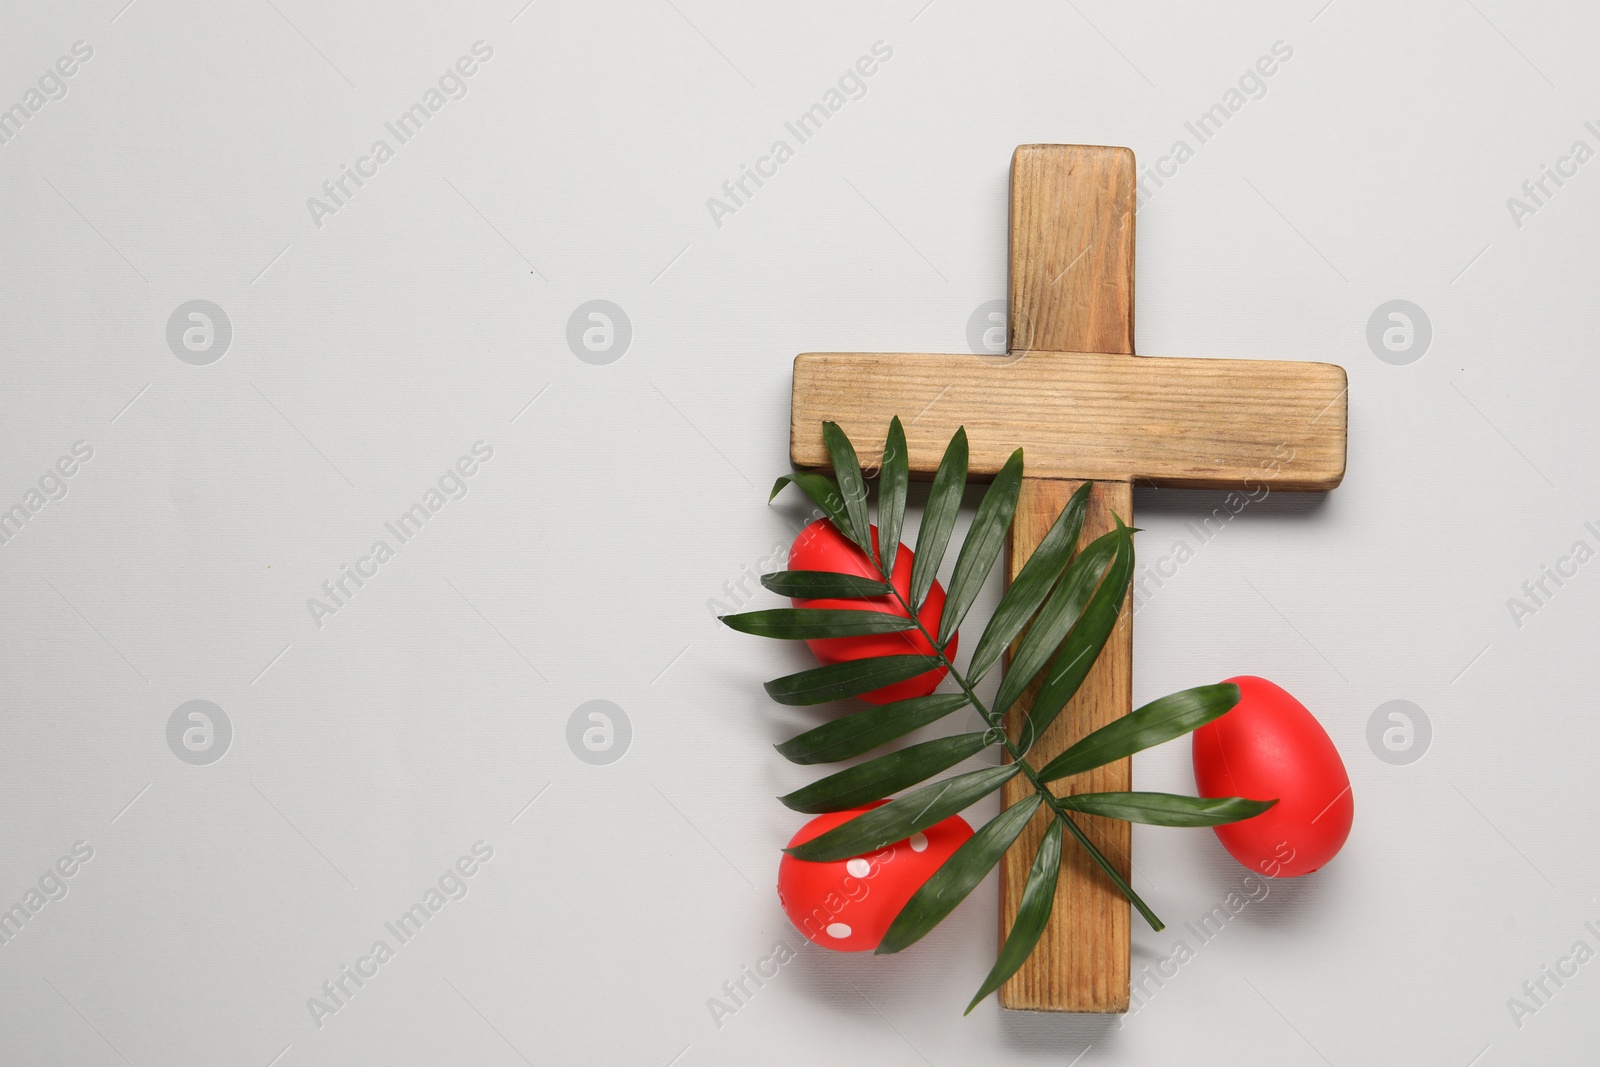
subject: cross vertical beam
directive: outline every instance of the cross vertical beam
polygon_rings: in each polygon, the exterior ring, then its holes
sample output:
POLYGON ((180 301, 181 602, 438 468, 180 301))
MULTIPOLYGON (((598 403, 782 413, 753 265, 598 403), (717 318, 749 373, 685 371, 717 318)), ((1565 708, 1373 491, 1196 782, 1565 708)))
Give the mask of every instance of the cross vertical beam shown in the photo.
MULTIPOLYGON (((1012 357, 1031 350, 1133 354, 1133 319, 1136 176, 1133 152, 1125 148, 1063 145, 1028 145, 1017 148, 1011 166, 1009 348, 1012 357)), ((1001 1005, 1011 1009, 1123 1013, 1129 1006, 1130 906, 1082 848, 1065 847, 1053 915, 1032 958, 999 990, 1001 1005)), ((1125 603, 1117 625, 1081 688, 1028 755, 1039 766, 1084 735, 1132 709, 1132 630, 1130 605, 1125 603)), ((1009 546, 1007 579, 1014 578, 1082 481, 1032 477, 1024 479, 1009 546)), ((1000 864, 1001 939, 1014 921, 1034 854, 1052 815, 1041 810, 1000 864)), ((1113 528, 1113 512, 1132 525, 1131 480, 1095 481, 1084 522, 1082 545, 1113 528)), ((1130 877, 1131 825, 1117 820, 1078 815, 1077 822, 1126 879, 1130 877)), ((1057 793, 1130 790, 1132 760, 1125 759, 1054 786, 1057 793)), ((1007 807, 1032 793, 1028 783, 1014 779, 1003 788, 1007 807)), ((1031 687, 1008 720, 1014 737, 1037 686, 1031 687)))

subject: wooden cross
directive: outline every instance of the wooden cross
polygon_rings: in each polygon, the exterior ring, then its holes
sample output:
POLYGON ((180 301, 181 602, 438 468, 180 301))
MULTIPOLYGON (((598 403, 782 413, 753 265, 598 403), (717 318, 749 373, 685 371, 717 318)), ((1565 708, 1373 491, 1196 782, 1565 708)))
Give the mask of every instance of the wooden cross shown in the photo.
MULTIPOLYGON (((833 353, 806 353, 795 358, 790 455, 796 468, 829 468, 820 424, 833 419, 851 436, 866 466, 881 462, 871 443, 884 441, 891 416, 902 417, 913 475, 931 478, 956 427, 967 428, 972 476, 994 476, 1014 448, 1024 448, 1026 472, 1009 547, 1007 577, 1012 579, 1084 479, 1095 482, 1082 534, 1084 543, 1112 528, 1111 512, 1132 524, 1132 485, 1262 490, 1330 491, 1343 479, 1346 452, 1347 386, 1343 368, 1322 363, 1133 356, 1135 160, 1129 148, 1028 144, 1015 150, 1011 174, 1009 336, 1007 356, 833 353)), ((1130 906, 1082 849, 1066 848, 1053 917, 1034 955, 1000 991, 1007 1009, 1123 1013, 1129 1005, 1130 906)), ((1040 766, 1083 735, 1132 710, 1132 608, 1125 602, 1119 623, 1082 688, 1030 753, 1040 766)), ((1042 810, 1001 864, 1001 937, 1010 929, 1048 813, 1042 810)), ((1123 822, 1085 815, 1079 824, 1129 878, 1131 827, 1123 822)), ((1059 793, 1131 789, 1131 760, 1057 784, 1059 793)), ((1027 796, 1028 784, 1014 778, 1002 796, 1007 806, 1027 796)), ((1011 715, 1012 731, 1032 698, 1032 689, 1011 715)))

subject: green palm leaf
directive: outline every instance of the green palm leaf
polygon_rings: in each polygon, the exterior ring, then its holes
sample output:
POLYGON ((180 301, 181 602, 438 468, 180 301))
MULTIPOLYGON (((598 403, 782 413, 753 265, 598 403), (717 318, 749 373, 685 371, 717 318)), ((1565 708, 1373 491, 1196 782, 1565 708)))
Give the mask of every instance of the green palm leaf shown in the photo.
POLYGON ((777 478, 769 497, 769 503, 786 485, 793 484, 800 488, 837 528, 848 535, 849 520, 845 499, 838 486, 832 478, 819 473, 808 471, 795 471, 777 478))
POLYGON ((811 840, 784 850, 798 859, 816 862, 830 862, 858 856, 884 848, 959 812, 994 791, 1020 771, 1019 764, 1010 763, 963 774, 926 785, 884 805, 874 808, 811 840))
POLYGON ((958 849, 910 899, 895 918, 876 950, 877 955, 898 952, 916 942, 947 916, 991 870, 1021 832, 1042 802, 1042 797, 1036 793, 1010 807, 988 823, 958 849))
POLYGON ((831 721, 806 732, 776 747, 791 762, 804 765, 837 762, 860 755, 947 715, 967 705, 968 699, 964 693, 928 695, 878 706, 831 721))
POLYGON ((1022 480, 1023 452, 1018 448, 1010 456, 985 493, 957 558, 939 623, 937 644, 943 648, 964 618, 1003 547, 1015 513, 1022 480))
POLYGON ((737 631, 775 639, 820 639, 901 632, 915 628, 917 622, 905 616, 861 609, 811 609, 777 608, 718 617, 724 624, 737 631))
POLYGON ((913 613, 919 611, 930 589, 943 558, 964 493, 968 466, 968 443, 964 428, 959 428, 950 443, 932 482, 917 541, 910 585, 910 605, 913 613))
POLYGON ((1180 827, 1207 827, 1242 821, 1267 811, 1277 803, 1276 799, 1262 801, 1236 797, 1203 798, 1155 792, 1100 792, 1069 795, 1057 798, 1061 808, 1145 824, 1180 827))
POLYGON ((985 675, 1043 602, 1072 558, 1082 527, 1092 483, 1086 481, 1072 496, 1060 515, 1005 592, 981 638, 969 664, 968 679, 974 684, 985 675))
MULTIPOLYGON (((1077 794, 1054 799, 1044 783, 1082 773, 1187 733, 1225 713, 1239 698, 1234 685, 1203 686, 1161 698, 1087 736, 1036 771, 1025 759, 1026 749, 1077 692, 1118 623, 1134 567, 1133 530, 1123 524, 1076 552, 1093 488, 1081 485, 1005 592, 975 648, 965 676, 939 654, 880 656, 820 667, 765 683, 769 694, 782 704, 807 705, 866 693, 947 666, 963 692, 923 696, 876 707, 820 725, 776 747, 788 760, 805 765, 854 759, 972 703, 987 723, 997 723, 1033 683, 1040 684, 1021 741, 1013 742, 997 728, 920 742, 838 771, 780 799, 804 812, 841 811, 908 788, 911 792, 858 815, 823 835, 785 851, 803 861, 835 861, 883 849, 964 809, 1021 773, 1034 792, 983 827, 934 874, 896 918, 878 951, 896 952, 927 934, 988 874, 1042 804, 1053 815, 1033 862, 1015 922, 969 1011, 1012 976, 1034 950, 1051 915, 1065 834, 1069 834, 1157 932, 1164 926, 1077 822, 1076 813, 1170 826, 1212 826, 1254 817, 1277 802, 1130 792, 1077 794), (997 742, 1005 746, 1009 762, 916 786, 997 742), (1014 644, 1017 652, 989 708, 972 689, 1014 644)), ((822 424, 834 476, 800 470, 776 480, 772 496, 792 481, 847 538, 860 548, 886 580, 825 572, 787 571, 761 577, 764 587, 795 600, 899 598, 890 581, 905 522, 909 461, 904 425, 895 417, 889 426, 879 471, 879 543, 874 547, 865 480, 855 448, 837 423, 822 424)), ((911 632, 942 565, 966 489, 970 447, 963 427, 953 435, 931 485, 905 600, 912 618, 894 611, 791 608, 746 612, 722 617, 734 629, 775 638, 811 640, 911 632)), ((1024 470, 1021 450, 1010 456, 983 497, 954 565, 934 643, 942 650, 967 617, 1015 522, 1024 470)))
POLYGON ((1038 773, 1041 781, 1050 782, 1088 771, 1183 735, 1219 717, 1235 706, 1240 698, 1238 686, 1229 682, 1184 690, 1158 699, 1090 733, 1046 764, 1038 773))
POLYGON ((1116 549, 1115 532, 1098 537, 1074 560, 1029 627, 1002 681, 992 707, 998 715, 1006 712, 1045 665, 1068 632, 1075 626, 1090 600, 1095 587, 1110 564, 1116 549))
POLYGON ((903 428, 898 417, 894 417, 891 422, 882 458, 879 484, 878 517, 881 572, 886 576, 891 576, 897 557, 901 536, 909 482, 909 464, 907 444, 903 428))
POLYGON ((1061 859, 1062 825, 1053 819, 1036 853, 1011 930, 1000 950, 995 965, 963 1014, 968 1014, 985 998, 997 989, 1018 970, 1030 955, 1047 925, 1053 909, 1061 859))
POLYGON ((829 571, 786 570, 762 575, 760 579, 763 586, 774 593, 798 599, 843 599, 873 597, 887 595, 893 591, 887 583, 859 576, 829 571))
POLYGON ((824 439, 827 446, 844 503, 847 524, 840 529, 865 552, 869 560, 876 560, 871 539, 865 487, 858 459, 852 444, 836 423, 825 421, 822 425, 824 439))
POLYGON ((982 731, 939 738, 907 747, 825 777, 778 799, 792 810, 810 814, 841 811, 880 799, 925 780, 975 755, 994 741, 992 733, 982 731))
POLYGON ((766 692, 778 703, 795 706, 811 705, 861 694, 914 677, 938 665, 938 660, 932 657, 913 655, 898 655, 853 660, 829 665, 782 677, 765 683, 766 692))
POLYGON ((1116 529, 1106 536, 1114 537, 1116 555, 1079 619, 1053 659, 1028 715, 1028 741, 1041 736, 1077 690, 1097 659, 1117 622, 1125 599, 1134 561, 1132 530, 1116 518, 1116 529))

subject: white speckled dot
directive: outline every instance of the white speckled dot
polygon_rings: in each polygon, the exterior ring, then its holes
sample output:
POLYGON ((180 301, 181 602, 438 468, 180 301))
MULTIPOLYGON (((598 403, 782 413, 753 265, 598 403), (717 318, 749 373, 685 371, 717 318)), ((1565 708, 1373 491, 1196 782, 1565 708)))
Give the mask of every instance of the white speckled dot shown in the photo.
POLYGON ((846 865, 847 873, 852 876, 859 878, 866 878, 870 873, 870 866, 866 860, 859 858, 855 858, 848 861, 846 865))
POLYGON ((928 846, 928 840, 924 833, 919 832, 912 835, 910 839, 910 846, 913 851, 919 853, 925 851, 928 846))
POLYGON ((848 938, 853 932, 851 927, 847 924, 835 922, 826 927, 826 932, 831 938, 840 939, 848 938))

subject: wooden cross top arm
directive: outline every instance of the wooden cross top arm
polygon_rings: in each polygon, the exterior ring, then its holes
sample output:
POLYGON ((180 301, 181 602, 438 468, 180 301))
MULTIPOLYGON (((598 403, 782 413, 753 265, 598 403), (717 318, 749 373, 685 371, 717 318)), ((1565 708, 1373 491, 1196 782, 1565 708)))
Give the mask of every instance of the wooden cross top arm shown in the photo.
POLYGON ((1110 353, 1028 351, 1007 356, 875 353, 806 353, 795 358, 790 457, 797 468, 824 469, 830 465, 820 426, 824 420, 837 422, 853 440, 866 467, 877 466, 890 419, 898 414, 905 429, 912 473, 931 477, 957 427, 967 428, 972 475, 993 476, 1015 448, 1022 447, 1028 477, 1126 481, 1165 487, 1232 488, 1251 480, 1274 489, 1327 491, 1341 483, 1346 463, 1346 376, 1343 367, 1324 363, 1223 359, 1177 359, 1110 353))

